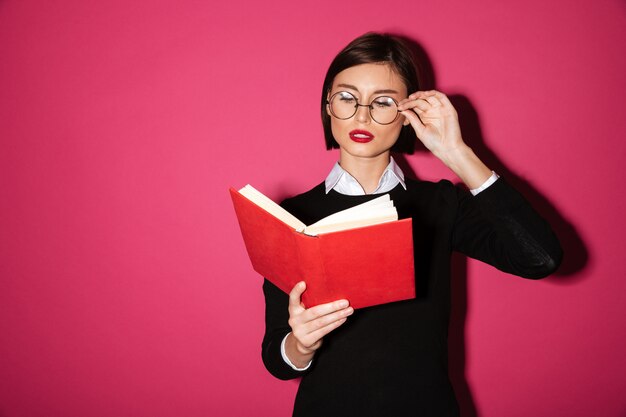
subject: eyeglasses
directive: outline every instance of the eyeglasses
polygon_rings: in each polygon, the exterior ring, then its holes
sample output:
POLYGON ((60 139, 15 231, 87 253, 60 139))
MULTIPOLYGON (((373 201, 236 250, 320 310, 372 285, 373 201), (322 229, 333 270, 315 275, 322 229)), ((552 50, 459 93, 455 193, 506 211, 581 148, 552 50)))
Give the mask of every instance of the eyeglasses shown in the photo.
POLYGON ((374 121, 380 124, 385 125, 393 123, 397 118, 399 113, 398 104, 392 97, 384 96, 375 97, 369 104, 359 104, 357 98, 351 93, 345 91, 341 91, 332 95, 327 102, 331 114, 338 119, 343 120, 349 119, 355 115, 359 107, 368 107, 370 116, 374 121))

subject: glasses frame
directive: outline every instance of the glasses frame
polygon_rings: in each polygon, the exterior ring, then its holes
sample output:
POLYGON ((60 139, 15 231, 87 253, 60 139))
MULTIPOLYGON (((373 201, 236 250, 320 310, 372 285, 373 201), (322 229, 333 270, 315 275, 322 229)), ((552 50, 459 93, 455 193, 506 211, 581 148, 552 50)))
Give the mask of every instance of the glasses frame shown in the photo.
POLYGON ((326 103, 329 107, 330 112, 332 116, 340 120, 347 120, 355 116, 358 111, 358 107, 368 107, 369 113, 370 118, 375 122, 381 125, 388 125, 393 123, 397 120, 400 110, 396 109, 397 111, 395 118, 391 121, 387 123, 382 123, 376 120, 372 115, 373 105, 372 105, 374 101, 382 97, 390 99, 395 103, 396 107, 400 106, 398 103, 393 97, 387 96, 378 96, 372 99, 369 104, 360 104, 356 96, 348 91, 339 91, 334 93, 330 98, 326 100, 326 103), (354 110, 353 114, 351 116, 343 118, 337 116, 334 112, 332 107, 331 102, 336 95, 341 94, 347 94, 353 97, 355 101, 354 110))

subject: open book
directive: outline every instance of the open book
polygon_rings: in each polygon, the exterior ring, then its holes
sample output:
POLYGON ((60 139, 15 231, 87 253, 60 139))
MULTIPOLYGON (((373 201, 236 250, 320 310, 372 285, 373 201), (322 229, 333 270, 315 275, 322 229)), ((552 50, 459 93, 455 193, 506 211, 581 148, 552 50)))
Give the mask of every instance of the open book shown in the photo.
POLYGON ((270 199, 249 185, 238 191, 231 187, 230 193, 248 254, 254 269, 283 291, 289 293, 297 282, 304 280, 307 284, 307 290, 303 293, 302 300, 307 307, 346 298, 354 308, 358 308, 414 298, 415 294, 412 229, 412 219, 397 220, 398 215, 388 194, 331 215, 312 225, 307 226, 270 199))
POLYGON ((311 225, 307 226, 280 206, 250 185, 248 184, 238 191, 239 193, 280 220, 292 227, 297 231, 311 236, 315 236, 321 233, 326 233, 367 226, 397 220, 398 218, 397 212, 388 194, 353 207, 333 214, 322 219, 311 225))

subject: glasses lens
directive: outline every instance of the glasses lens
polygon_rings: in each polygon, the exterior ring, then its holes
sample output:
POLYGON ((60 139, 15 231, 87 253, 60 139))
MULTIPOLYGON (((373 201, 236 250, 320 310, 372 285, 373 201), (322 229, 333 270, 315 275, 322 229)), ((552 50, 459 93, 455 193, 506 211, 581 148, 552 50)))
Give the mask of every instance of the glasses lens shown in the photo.
MULTIPOLYGON (((374 99, 369 106, 363 105, 360 106, 369 107, 371 118, 379 124, 389 124, 396 120, 398 113, 397 105, 393 98, 385 96, 381 96, 374 99)), ((333 116, 339 119, 348 119, 354 116, 359 105, 357 99, 349 92, 342 91, 334 94, 329 101, 330 110, 333 116)))
POLYGON ((356 113, 357 101, 355 97, 351 94, 347 92, 338 92, 332 96, 329 103, 331 112, 336 118, 341 119, 347 119, 351 117, 356 113))
POLYGON ((371 116, 374 120, 380 124, 389 124, 393 122, 396 118, 398 114, 398 110, 396 102, 390 97, 382 96, 373 100, 371 104, 371 116))

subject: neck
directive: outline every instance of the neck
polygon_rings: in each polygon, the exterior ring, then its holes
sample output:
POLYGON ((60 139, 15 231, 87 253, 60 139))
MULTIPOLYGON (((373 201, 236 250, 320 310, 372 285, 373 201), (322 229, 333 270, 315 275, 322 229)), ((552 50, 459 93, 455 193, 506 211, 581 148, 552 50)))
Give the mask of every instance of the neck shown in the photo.
POLYGON ((370 194, 376 189, 383 174, 390 161, 390 153, 386 152, 378 156, 365 158, 348 155, 341 152, 339 162, 342 168, 355 178, 364 190, 366 194, 370 194))

